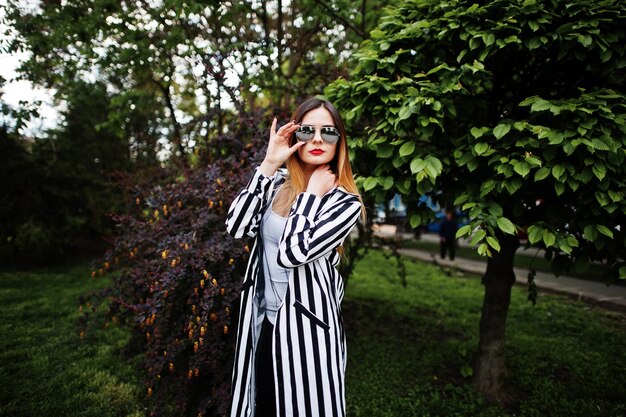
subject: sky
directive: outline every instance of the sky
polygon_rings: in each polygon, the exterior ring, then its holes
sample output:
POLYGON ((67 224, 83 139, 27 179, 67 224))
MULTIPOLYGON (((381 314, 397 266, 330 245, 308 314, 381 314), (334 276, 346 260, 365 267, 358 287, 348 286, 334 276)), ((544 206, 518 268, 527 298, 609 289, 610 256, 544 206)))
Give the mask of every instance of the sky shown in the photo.
MULTIPOLYGON (((14 54, 9 54, 5 53, 0 50, 0 75, 7 80, 6 84, 2 87, 2 101, 7 104, 13 107, 19 107, 22 100, 31 103, 37 100, 41 100, 40 113, 40 117, 30 121, 21 133, 30 136, 41 136, 44 130, 50 128, 55 127, 59 122, 60 116, 54 105, 52 100, 53 92, 49 90, 35 87, 29 81, 19 81, 14 79, 18 76, 16 70, 20 63, 28 56, 25 52, 14 54)), ((3 23, 5 0, 0 0, 0 34, 4 34, 7 28, 3 23)), ((27 0, 22 3, 37 3, 31 0, 27 0)))
POLYGON ((37 100, 41 100, 40 113, 40 117, 30 121, 21 133, 30 136, 41 136, 44 130, 50 128, 55 127, 59 122, 59 114, 53 103, 51 91, 46 89, 34 87, 29 81, 18 81, 14 79, 17 77, 16 69, 21 61, 25 57, 24 53, 12 55, 2 53, 0 56, 0 75, 8 81, 2 88, 2 101, 13 107, 20 107, 20 101, 25 101, 31 103, 37 100))

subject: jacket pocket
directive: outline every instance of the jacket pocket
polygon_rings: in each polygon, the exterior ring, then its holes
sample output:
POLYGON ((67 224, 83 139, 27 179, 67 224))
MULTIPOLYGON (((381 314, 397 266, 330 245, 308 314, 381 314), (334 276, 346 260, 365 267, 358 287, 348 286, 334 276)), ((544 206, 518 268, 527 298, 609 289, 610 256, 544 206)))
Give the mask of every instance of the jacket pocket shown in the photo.
POLYGON ((314 323, 326 330, 330 330, 330 326, 319 318, 308 309, 299 301, 295 299, 293 306, 295 307, 296 311, 302 314, 308 318, 314 323))

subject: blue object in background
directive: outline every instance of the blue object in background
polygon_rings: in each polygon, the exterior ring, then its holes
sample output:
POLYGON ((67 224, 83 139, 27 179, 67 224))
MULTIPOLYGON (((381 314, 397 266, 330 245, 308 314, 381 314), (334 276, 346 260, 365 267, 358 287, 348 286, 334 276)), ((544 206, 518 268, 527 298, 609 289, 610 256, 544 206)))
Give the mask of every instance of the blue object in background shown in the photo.
POLYGON ((406 207, 403 202, 401 197, 399 194, 395 194, 393 199, 389 200, 387 203, 387 207, 382 203, 376 205, 376 211, 374 219, 374 223, 392 223, 396 224, 399 222, 403 222, 406 218, 406 207), (389 218, 387 218, 387 214, 389 214, 389 218))
MULTIPOLYGON (((440 229, 440 225, 441 221, 445 218, 445 211, 439 205, 434 203, 430 197, 425 195, 422 195, 419 200, 422 203, 426 204, 435 214, 435 218, 436 220, 426 225, 426 231, 429 232, 438 234, 440 229)), ((457 223, 457 227, 459 228, 469 223, 469 220, 467 214, 455 207, 455 218, 457 223)))
MULTIPOLYGON (((400 194, 395 194, 394 198, 388 201, 387 205, 390 218, 386 218, 385 204, 377 204, 374 220, 375 223, 394 223, 396 219, 406 219, 406 206, 403 202, 400 194)), ((429 196, 423 195, 419 198, 419 203, 424 204, 432 210, 435 214, 435 220, 424 227, 425 231, 438 234, 441 222, 445 216, 445 211, 437 204, 435 204, 429 196)), ((469 223, 467 213, 463 212, 455 207, 455 216, 458 228, 469 223)))

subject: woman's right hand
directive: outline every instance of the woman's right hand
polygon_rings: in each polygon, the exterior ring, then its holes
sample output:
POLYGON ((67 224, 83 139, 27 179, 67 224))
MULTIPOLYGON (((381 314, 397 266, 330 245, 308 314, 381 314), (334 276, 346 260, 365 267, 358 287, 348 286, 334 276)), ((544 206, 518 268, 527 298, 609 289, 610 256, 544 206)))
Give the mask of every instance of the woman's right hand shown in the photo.
POLYGON ((303 146, 306 142, 297 141, 293 146, 289 147, 289 139, 291 136, 300 125, 292 121, 283 126, 276 131, 277 118, 274 117, 270 131, 270 137, 265 158, 260 168, 262 173, 267 176, 272 176, 276 171, 299 147, 303 146))

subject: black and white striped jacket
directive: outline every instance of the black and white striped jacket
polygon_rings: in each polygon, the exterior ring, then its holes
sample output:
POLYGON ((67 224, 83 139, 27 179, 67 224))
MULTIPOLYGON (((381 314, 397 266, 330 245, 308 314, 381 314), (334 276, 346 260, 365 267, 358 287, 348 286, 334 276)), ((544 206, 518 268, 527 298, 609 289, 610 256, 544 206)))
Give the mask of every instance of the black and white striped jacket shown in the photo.
MULTIPOLYGON (((343 296, 343 281, 336 268, 340 260, 336 249, 348 235, 358 220, 362 204, 357 196, 340 187, 335 187, 322 197, 306 192, 299 194, 291 209, 279 246, 278 264, 291 270, 287 291, 277 314, 272 346, 277 411, 279 416, 345 416, 345 387, 346 347, 340 306, 343 296)), ((281 169, 272 177, 264 176, 257 167, 252 178, 231 204, 226 221, 226 229, 235 239, 247 236, 255 238, 242 288, 236 350, 232 381, 232 398, 231 417, 254 416, 255 383, 254 366, 254 354, 263 316, 255 296, 260 265, 257 247, 263 243, 257 235, 263 213, 272 202, 276 192, 285 179, 286 169, 281 169)))

